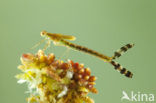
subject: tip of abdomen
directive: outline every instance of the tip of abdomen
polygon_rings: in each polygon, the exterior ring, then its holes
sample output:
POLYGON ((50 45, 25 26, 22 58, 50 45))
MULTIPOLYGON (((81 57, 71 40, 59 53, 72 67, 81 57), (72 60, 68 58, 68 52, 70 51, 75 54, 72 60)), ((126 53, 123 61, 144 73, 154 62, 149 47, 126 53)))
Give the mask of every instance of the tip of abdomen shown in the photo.
POLYGON ((129 78, 132 78, 133 74, 129 71, 124 68, 118 63, 114 61, 109 62, 114 66, 115 70, 119 71, 119 72, 129 78))

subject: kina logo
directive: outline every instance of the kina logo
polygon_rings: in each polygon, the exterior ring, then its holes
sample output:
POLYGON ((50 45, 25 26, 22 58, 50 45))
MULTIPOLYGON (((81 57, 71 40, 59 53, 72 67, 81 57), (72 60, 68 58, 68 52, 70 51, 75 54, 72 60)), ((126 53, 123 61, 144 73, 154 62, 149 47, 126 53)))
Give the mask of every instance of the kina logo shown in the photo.
POLYGON ((124 91, 122 91, 122 94, 121 101, 125 100, 130 101, 135 101, 146 102, 144 101, 149 102, 153 102, 154 100, 154 94, 150 93, 149 94, 145 93, 137 92, 136 93, 133 91, 129 92, 131 93, 127 93, 124 91))

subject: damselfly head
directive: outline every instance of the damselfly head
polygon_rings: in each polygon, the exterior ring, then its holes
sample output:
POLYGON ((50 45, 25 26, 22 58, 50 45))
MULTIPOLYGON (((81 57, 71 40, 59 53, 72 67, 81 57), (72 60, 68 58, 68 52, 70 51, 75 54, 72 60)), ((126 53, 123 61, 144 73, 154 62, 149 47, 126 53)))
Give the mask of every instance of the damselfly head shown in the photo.
POLYGON ((41 36, 45 36, 47 33, 47 32, 43 30, 40 34, 41 36))

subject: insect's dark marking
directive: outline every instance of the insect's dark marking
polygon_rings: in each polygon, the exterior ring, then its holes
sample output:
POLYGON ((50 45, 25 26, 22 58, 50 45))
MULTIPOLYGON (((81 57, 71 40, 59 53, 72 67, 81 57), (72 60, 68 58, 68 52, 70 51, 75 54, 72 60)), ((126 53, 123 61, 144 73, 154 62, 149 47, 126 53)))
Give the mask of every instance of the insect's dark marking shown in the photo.
POLYGON ((132 78, 132 74, 133 75, 130 71, 126 71, 128 72, 124 75, 131 78, 132 78))
POLYGON ((127 52, 127 48, 124 46, 125 47, 121 47, 121 50, 125 52, 126 50, 127 52))
POLYGON ((71 43, 70 43, 66 46, 69 46, 73 48, 75 48, 75 45, 71 43))
POLYGON ((125 68, 121 68, 123 69, 119 72, 122 74, 123 74, 127 71, 126 70, 125 68))
POLYGON ((128 71, 124 68, 118 63, 114 61, 109 62, 114 66, 115 70, 120 71, 120 73, 125 75, 127 77, 132 78, 132 74, 133 75, 130 71, 128 71))
POLYGON ((118 65, 115 65, 115 69, 116 69, 120 68, 120 64, 116 64, 118 65))
POLYGON ((116 65, 114 61, 109 62, 115 67, 115 65, 116 65))
POLYGON ((82 50, 82 47, 77 45, 78 46, 74 46, 79 50, 82 50))
POLYGON ((115 57, 120 57, 122 55, 118 52, 115 52, 115 57))
POLYGON ((83 47, 82 50, 82 51, 87 52, 88 50, 88 49, 83 47))
POLYGON ((127 52, 126 51, 134 46, 134 44, 126 44, 126 45, 120 48, 121 49, 115 52, 114 53, 113 59, 119 58, 123 52, 127 52))
POLYGON ((126 47, 131 48, 134 46, 130 44, 127 44, 126 47))

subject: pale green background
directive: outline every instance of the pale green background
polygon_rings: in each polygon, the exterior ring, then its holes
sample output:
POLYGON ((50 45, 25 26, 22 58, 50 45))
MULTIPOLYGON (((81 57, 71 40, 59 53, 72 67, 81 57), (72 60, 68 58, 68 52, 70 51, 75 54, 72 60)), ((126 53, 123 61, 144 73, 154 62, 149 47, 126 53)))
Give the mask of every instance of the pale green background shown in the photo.
MULTIPOLYGON (((129 51, 119 59, 117 61, 121 63, 125 67, 134 73, 134 76, 131 80, 125 77, 116 72, 112 66, 92 56, 79 52, 71 50, 69 54, 68 58, 73 60, 77 62, 84 63, 86 67, 90 67, 93 75, 97 76, 96 87, 100 92, 97 94, 91 94, 91 96, 95 101, 97 103, 121 103, 120 99, 122 95, 122 91, 124 90, 128 92, 132 91, 144 93, 152 93, 156 95, 156 65, 155 61, 156 57, 156 1, 154 0, 0 0, 0 71, 0 103, 26 103, 25 98, 29 95, 23 94, 27 89, 26 84, 20 85, 16 83, 18 81, 13 77, 20 72, 17 67, 20 63, 20 56, 24 53, 32 52, 35 53, 39 48, 43 48, 44 44, 41 45, 35 49, 31 50, 30 48, 36 43, 42 39, 40 36, 40 31, 45 30, 51 32, 67 34, 73 35, 77 37, 77 40, 72 42, 74 43, 86 46, 93 49, 105 54, 111 56, 115 50, 128 43, 135 43, 135 47, 129 51)), ((65 47, 55 47, 51 44, 51 48, 48 48, 47 52, 54 52, 57 57, 63 54, 66 49, 65 47)), ((129 103, 131 102, 124 101, 124 103, 129 103)), ((68 59, 64 57, 63 59, 68 59)))

